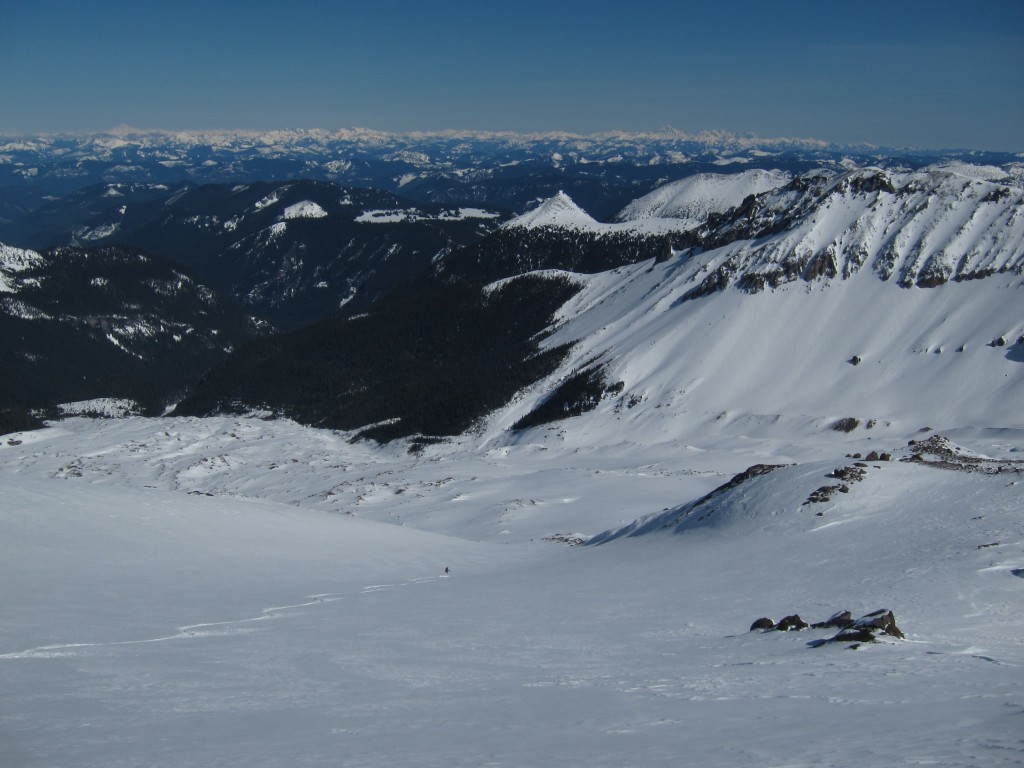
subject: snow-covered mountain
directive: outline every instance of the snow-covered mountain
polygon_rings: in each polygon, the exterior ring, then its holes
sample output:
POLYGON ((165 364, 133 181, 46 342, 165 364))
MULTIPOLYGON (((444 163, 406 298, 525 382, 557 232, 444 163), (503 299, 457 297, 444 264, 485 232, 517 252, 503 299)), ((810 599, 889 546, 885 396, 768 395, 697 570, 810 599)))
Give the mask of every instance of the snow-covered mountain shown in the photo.
POLYGON ((583 210, 564 192, 561 192, 545 201, 532 210, 508 222, 505 227, 530 230, 545 227, 555 227, 590 232, 603 231, 604 227, 583 210))
MULTIPOLYGON (((352 765, 679 765, 680 755, 700 766, 919 764, 1009 766, 1020 763, 1020 684, 1024 562, 1020 491, 1024 468, 1024 340, 1021 187, 989 171, 947 167, 904 173, 879 169, 806 173, 735 201, 709 176, 666 194, 657 215, 605 224, 586 218, 566 195, 440 260, 415 290, 320 326, 248 346, 197 390, 221 412, 262 409, 262 396, 246 399, 272 376, 300 381, 306 410, 327 403, 353 428, 334 432, 258 414, 64 421, 0 439, 0 612, 0 757, 13 765, 337 764, 339 753, 352 765), (459 419, 459 433, 375 443, 448 423, 459 419), (874 635, 870 628, 891 611, 900 633, 874 635), (836 624, 847 613, 862 620, 846 638, 836 624), (639 257, 652 242, 669 248, 639 257)), ((304 194, 293 200, 257 198, 287 226, 331 219, 331 207, 304 194)), ((43 255, 6 248, 0 298, 27 290, 43 255)))
POLYGON ((802 176, 785 186, 747 199, 742 206, 712 220, 697 232, 701 243, 658 263, 639 263, 575 279, 585 286, 560 312, 560 321, 545 345, 575 344, 562 368, 494 421, 496 429, 510 427, 536 406, 559 396, 559 387, 579 371, 596 370, 616 391, 603 393, 592 418, 566 430, 571 439, 585 443, 611 423, 622 434, 681 436, 724 429, 771 432, 775 423, 786 421, 808 429, 827 429, 847 418, 861 429, 904 430, 972 425, 1020 427, 1024 395, 1024 321, 1020 314, 1024 276, 1024 200, 1021 188, 935 171, 904 175, 858 170, 847 174, 802 176))
POLYGON ((705 248, 736 241, 735 247, 721 251, 722 261, 707 263, 709 269, 738 269, 748 277, 747 285, 754 290, 801 277, 809 280, 819 276, 850 276, 864 268, 874 271, 883 280, 893 279, 902 286, 934 286, 950 280, 967 280, 999 273, 1020 273, 1024 262, 1024 193, 1020 186, 978 179, 942 169, 929 168, 914 174, 887 173, 876 169, 862 169, 839 175, 823 173, 800 177, 776 193, 757 196, 710 226, 704 244, 705 248))
POLYGON ((746 197, 776 189, 788 183, 792 177, 784 171, 755 169, 731 175, 713 174, 700 174, 660 187, 647 195, 629 204, 616 216, 619 221, 635 221, 653 218, 665 218, 682 221, 682 227, 695 228, 704 225, 711 213, 722 213, 741 204, 746 197))
MULTIPOLYGON (((806 174, 724 210, 717 179, 690 184, 686 194, 711 212, 696 229, 689 219, 649 218, 602 224, 590 219, 563 193, 476 243, 448 254, 436 267, 437 286, 465 282, 485 297, 515 275, 540 269, 539 279, 567 280, 579 291, 557 314, 540 348, 566 355, 558 369, 488 420, 487 434, 548 420, 531 414, 535 407, 550 414, 552 403, 563 402, 566 415, 596 408, 595 415, 569 430, 591 441, 588 424, 613 420, 648 437, 650 429, 675 436, 732 422, 742 429, 787 418, 819 430, 847 418, 870 428, 1002 423, 1007 405, 1016 414, 1024 396, 1018 370, 1024 332, 1019 310, 1024 254, 1024 194, 1019 187, 934 169, 906 174, 864 169, 806 174), (667 234, 651 235, 650 221, 661 221, 667 234)), ((295 369, 294 350, 341 342, 361 326, 343 322, 292 346, 278 346, 252 357, 269 371, 295 369)), ((202 401, 261 407, 292 414, 286 396, 265 389, 244 397, 229 388, 216 392, 208 379, 202 401)), ((477 403, 471 374, 462 386, 446 380, 442 399, 477 403)), ((366 391, 329 365, 312 378, 335 381, 337 391, 366 391)), ((391 434, 402 434, 403 407, 396 405, 365 424, 389 418, 391 434)), ((261 381, 260 367, 230 373, 230 363, 221 383, 261 381)), ((329 407, 310 410, 331 423, 339 401, 332 396, 329 407)), ((437 327, 432 319, 411 320, 422 329, 437 327)), ((428 280, 418 287, 427 294, 437 289, 428 280)), ((384 308, 373 324, 388 323, 384 308)))
POLYGON ((0 408, 44 408, 63 401, 112 396, 131 398, 151 409, 161 409, 184 391, 204 369, 237 346, 270 328, 264 323, 258 323, 185 270, 134 249, 112 247, 89 249, 67 247, 38 252, 0 245, 0 322, 5 360, 0 380, 0 408))

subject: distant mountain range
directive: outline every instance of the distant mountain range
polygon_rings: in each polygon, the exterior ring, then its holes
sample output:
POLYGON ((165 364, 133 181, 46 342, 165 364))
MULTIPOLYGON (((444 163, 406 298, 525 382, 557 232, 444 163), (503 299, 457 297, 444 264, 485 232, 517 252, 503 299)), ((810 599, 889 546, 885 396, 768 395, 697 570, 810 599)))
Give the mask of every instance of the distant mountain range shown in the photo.
MULTIPOLYGON (((702 172, 718 173, 753 168, 777 169, 799 174, 818 167, 841 168, 869 165, 911 170, 940 161, 961 160, 975 164, 1014 165, 1020 175, 1023 158, 1013 154, 961 151, 938 152, 831 145, 811 139, 769 139, 719 132, 688 134, 670 130, 653 133, 610 132, 601 134, 481 132, 461 131, 398 134, 366 130, 291 130, 264 132, 167 132, 124 129, 107 134, 0 137, 0 186, 21 189, 29 202, 40 194, 62 195, 94 183, 241 183, 309 179, 332 181, 347 187, 368 187, 394 192, 414 201, 502 208, 522 212, 532 203, 565 189, 579 205, 599 219, 608 219, 631 201, 664 184, 702 172)), ((8 205, 24 206, 26 202, 12 201, 8 205)))
MULTIPOLYGON (((179 413, 270 412, 371 437, 430 440, 496 424, 524 431, 560 418, 628 406, 633 418, 655 399, 641 370, 666 370, 731 413, 787 381, 783 395, 813 403, 821 387, 853 408, 859 395, 840 386, 875 347, 931 350, 935 361, 972 360, 975 367, 954 367, 976 401, 1005 398, 996 369, 1023 356, 1018 306, 1024 261, 1024 166, 1019 156, 967 153, 890 153, 809 142, 748 140, 732 136, 443 134, 282 132, 274 134, 124 134, 119 136, 39 138, 0 145, 0 176, 6 173, 6 210, 20 212, 0 229, 8 289, 1 306, 25 343, 9 354, 7 402, 49 404, 100 392, 139 397, 156 408, 180 400, 179 413), (94 318, 145 316, 196 328, 216 328, 230 342, 160 353, 131 349, 126 333, 82 333, 94 318), (130 288, 136 262, 188 277, 219 309, 170 307, 146 287, 171 281, 153 276, 130 288), (176 373, 126 386, 70 386, 121 362, 124 355, 141 360, 171 359, 176 373), (91 297, 123 270, 122 307, 55 309, 65 287, 91 297), (60 315, 63 339, 28 334, 33 319, 60 315), (755 371, 708 361, 733 347, 759 364, 755 371), (65 364, 47 369, 48 386, 26 385, 44 356, 65 364), (56 186, 103 179, 62 195, 29 186, 29 179, 56 186), (785 361, 806 345, 818 353, 779 370, 761 358, 785 361), (817 370, 842 350, 838 380, 817 370), (52 350, 86 349, 92 343, 105 351, 90 357, 52 350), (726 398, 736 377, 754 389, 726 398), (301 179, 244 180, 259 173, 301 179), (271 325, 290 334, 267 337, 271 325)), ((887 357, 886 376, 903 381, 905 357, 887 357)))

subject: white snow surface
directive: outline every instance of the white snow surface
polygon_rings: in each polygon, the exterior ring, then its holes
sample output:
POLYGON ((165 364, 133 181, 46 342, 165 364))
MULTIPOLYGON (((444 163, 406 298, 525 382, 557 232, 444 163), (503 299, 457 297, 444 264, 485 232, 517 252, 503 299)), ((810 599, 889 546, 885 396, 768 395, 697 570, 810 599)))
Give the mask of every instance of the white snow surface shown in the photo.
POLYGON ((581 208, 564 192, 559 192, 555 196, 543 201, 535 208, 505 223, 502 228, 533 230, 543 228, 558 228, 604 236, 612 234, 661 234, 684 231, 691 228, 688 222, 670 218, 651 217, 643 219, 606 223, 597 221, 581 208))
POLYGON ((686 228, 695 228, 705 223, 710 213, 726 211, 741 204, 748 195, 766 192, 784 186, 792 177, 783 171, 758 169, 730 175, 714 174, 699 174, 663 186, 626 206, 616 218, 621 221, 634 221, 655 218, 666 218, 677 219, 685 223, 686 228))
MULTIPOLYGON (((258 419, 130 419, 107 421, 77 419, 0 441, 0 574, 5 585, 0 601, 0 761, 5 765, 338 765, 679 765, 680 756, 702 766, 765 764, 857 766, 871 763, 1014 766, 1024 754, 1021 617, 1024 600, 1020 475, 976 475, 892 462, 869 467, 867 478, 818 516, 801 502, 842 459, 845 438, 823 436, 805 449, 819 458, 740 487, 714 527, 578 548, 542 540, 542 534, 598 530, 703 494, 756 453, 774 451, 770 441, 578 448, 530 443, 487 449, 469 440, 429 449, 422 457, 348 442, 343 435, 258 419), (748 633, 754 618, 795 613, 820 621, 845 608, 859 615, 881 607, 892 609, 908 639, 874 645, 807 647, 832 632, 748 633)), ((1006 454, 1024 444, 1021 431, 974 433, 974 449, 1006 454)))
POLYGON ((42 256, 35 251, 13 247, 0 243, 0 293, 17 293, 17 274, 28 269, 42 261, 42 256))
POLYGON ((131 415, 138 415, 141 411, 140 406, 133 400, 122 398, 99 398, 95 399, 58 404, 57 408, 62 416, 72 416, 85 415, 97 417, 112 418, 131 415))
POLYGON ((437 214, 429 214, 414 208, 410 209, 375 209, 364 211, 353 220, 360 223, 370 223, 383 224, 441 220, 489 219, 500 217, 499 213, 478 208, 469 207, 443 211, 437 214))
POLYGON ((284 208, 283 218, 287 220, 302 218, 322 218, 328 215, 326 211, 321 206, 314 202, 306 200, 284 208))
POLYGON ((565 193, 561 191, 554 196, 546 200, 532 210, 517 217, 506 223, 503 227, 510 228, 534 229, 542 227, 557 227, 587 231, 598 231, 604 227, 584 211, 565 193))

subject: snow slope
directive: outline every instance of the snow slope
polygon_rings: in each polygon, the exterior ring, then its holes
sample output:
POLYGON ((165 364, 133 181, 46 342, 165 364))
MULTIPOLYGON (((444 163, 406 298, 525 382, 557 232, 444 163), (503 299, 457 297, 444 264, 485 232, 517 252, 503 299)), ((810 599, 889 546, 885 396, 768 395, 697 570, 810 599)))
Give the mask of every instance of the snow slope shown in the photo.
POLYGON ((826 432, 840 419, 858 419, 858 430, 850 439, 912 434, 920 428, 1024 428, 1024 319, 1019 315, 1024 285, 1024 191, 936 171, 899 177, 861 170, 849 174, 812 176, 796 185, 762 195, 713 234, 726 243, 719 248, 685 250, 660 263, 649 262, 574 278, 587 286, 563 307, 546 345, 575 344, 564 367, 492 418, 485 435, 491 445, 550 436, 549 428, 517 436, 506 431, 576 370, 602 366, 609 383, 622 382, 622 394, 607 396, 590 416, 565 424, 564 441, 577 446, 681 440, 699 445, 719 439, 772 435, 799 443, 826 432))
POLYGON ((708 246, 731 244, 701 263, 715 277, 717 284, 737 270, 746 277, 748 290, 777 285, 797 278, 848 277, 863 269, 874 271, 882 280, 892 279, 906 287, 913 285, 930 286, 950 280, 970 280, 1000 272, 1019 274, 1024 270, 1024 189, 934 169, 911 174, 886 173, 878 169, 861 169, 842 174, 811 173, 780 189, 757 197, 710 236, 708 246))
POLYGON ((711 212, 721 213, 740 205, 748 195, 764 193, 778 188, 788 183, 791 177, 783 171, 758 169, 731 175, 711 174, 699 174, 663 186, 626 206, 616 217, 619 221, 636 221, 653 218, 669 218, 683 220, 685 228, 695 228, 704 224, 711 212))
POLYGON ((581 208, 564 192, 560 192, 554 196, 545 200, 535 208, 505 223, 502 228, 530 230, 549 228, 592 234, 600 236, 615 234, 655 235, 685 231, 695 225, 688 219, 651 216, 609 223, 597 221, 581 208))
POLYGON ((510 228, 536 229, 542 227, 554 227, 591 232, 604 231, 606 227, 595 220, 578 206, 568 195, 560 191, 558 194, 544 201, 534 209, 506 223, 503 227, 510 228))
MULTIPOLYGON (((400 501, 429 485, 513 503, 529 493, 537 519, 604 482, 575 520, 608 521, 625 505, 635 513, 659 509, 658 493, 605 481, 601 451, 509 447, 500 458, 463 444, 416 457, 351 445, 329 433, 261 420, 131 420, 99 422, 78 419, 0 445, 0 575, 7 586, 0 597, 0 756, 4 765, 338 765, 364 766, 545 765, 643 766, 769 764, 849 766, 871 763, 1016 766, 1024 754, 1019 671, 1024 663, 1021 623, 1024 530, 1018 513, 1020 475, 952 472, 917 464, 870 462, 866 478, 833 503, 802 507, 801 500, 846 460, 837 455, 766 475, 719 498, 714 525, 586 547, 510 538, 497 528, 475 541, 460 536, 465 524, 498 508, 436 496, 423 506, 400 501), (795 613, 819 621, 844 608, 860 614, 882 607, 893 610, 908 639, 858 648, 808 646, 830 632, 748 633, 754 618, 795 613), (322 482, 403 483, 407 491, 327 514, 319 502, 294 495, 317 476, 322 482), (445 534, 423 532, 435 514, 444 518, 445 534), (404 511, 403 525, 383 524, 388 508, 404 511), (518 478, 488 468, 499 461, 518 478), (204 493, 185 491, 202 476, 204 493), (194 472, 173 471, 187 457, 194 472)), ((1019 433, 978 436, 973 445, 1005 453, 1024 444, 1019 433)), ((692 463, 684 445, 661 450, 667 465, 692 463)))

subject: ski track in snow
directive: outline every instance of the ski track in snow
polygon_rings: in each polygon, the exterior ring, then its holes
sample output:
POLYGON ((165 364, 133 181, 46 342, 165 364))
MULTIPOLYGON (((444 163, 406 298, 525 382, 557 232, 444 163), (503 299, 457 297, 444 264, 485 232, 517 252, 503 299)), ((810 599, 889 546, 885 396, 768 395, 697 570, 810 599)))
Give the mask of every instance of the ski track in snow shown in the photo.
POLYGON ((80 649, 99 648, 148 644, 179 640, 229 636, 231 632, 213 632, 205 630, 217 627, 229 628, 282 617, 287 612, 344 600, 355 595, 367 595, 386 590, 434 582, 446 576, 441 575, 430 577, 420 577, 393 584, 369 585, 354 593, 327 593, 310 595, 306 602, 265 608, 255 617, 209 622, 181 626, 175 634, 151 638, 102 642, 53 644, 16 652, 0 653, 0 660, 65 657, 80 649))
MULTIPOLYGON (((335 765, 340 753, 351 766, 547 765, 670 766, 685 754, 693 765, 780 764, 851 766, 873 764, 1020 765, 1020 678, 1024 657, 1019 637, 1021 538, 1016 475, 967 474, 900 462, 866 462, 866 478, 821 505, 800 505, 839 466, 857 438, 825 432, 799 462, 736 487, 700 526, 578 549, 541 541, 542 530, 586 531, 694 499, 728 480, 729 466, 782 459, 773 439, 737 456, 734 442, 599 449, 512 443, 444 457, 368 451, 322 431, 246 419, 71 421, 0 449, 4 572, 20 589, 6 594, 6 646, 28 649, 1 655, 0 765, 5 741, 22 747, 9 764, 144 765, 335 765), (832 633, 748 633, 753 618, 797 612, 815 622, 844 607, 860 614, 891 607, 909 638, 860 648, 808 648, 808 641, 832 633), (438 588, 445 561, 458 568, 459 577, 438 588), (224 471, 181 477, 182 469, 215 465, 224 471)), ((975 432, 971 449, 1018 457, 1020 432, 975 432)), ((897 448, 896 440, 874 430, 855 446, 897 448)))

